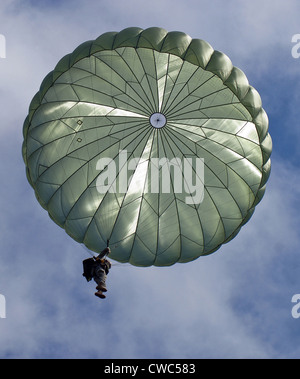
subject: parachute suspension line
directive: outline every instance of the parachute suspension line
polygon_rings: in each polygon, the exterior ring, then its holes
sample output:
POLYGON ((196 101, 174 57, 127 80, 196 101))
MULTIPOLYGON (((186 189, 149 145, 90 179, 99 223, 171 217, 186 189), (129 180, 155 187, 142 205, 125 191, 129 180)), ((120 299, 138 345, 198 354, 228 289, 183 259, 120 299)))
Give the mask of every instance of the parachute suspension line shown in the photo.
POLYGON ((95 256, 92 251, 90 251, 83 243, 82 246, 84 249, 85 250, 92 256, 90 257, 94 257, 95 256))
MULTIPOLYGON (((107 243, 106 247, 109 248, 109 239, 107 239, 107 243)), ((106 259, 106 258, 108 255, 108 254, 107 252, 103 258, 106 259)))

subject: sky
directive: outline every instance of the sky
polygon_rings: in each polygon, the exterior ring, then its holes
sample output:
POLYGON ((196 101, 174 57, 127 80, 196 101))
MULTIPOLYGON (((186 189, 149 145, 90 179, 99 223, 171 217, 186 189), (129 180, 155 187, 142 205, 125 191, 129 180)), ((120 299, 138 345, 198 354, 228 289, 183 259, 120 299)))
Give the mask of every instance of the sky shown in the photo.
POLYGON ((292 37, 300 32, 300 4, 298 0, 253 0, 249 2, 234 0, 153 0, 67 1, 2 0, 0 6, 0 34, 5 37, 6 58, 0 58, 0 214, 0 293, 5 301, 5 319, 0 308, 0 358, 66 358, 149 359, 248 358, 291 359, 300 357, 300 318, 292 317, 292 297, 300 292, 300 232, 299 228, 300 190, 299 147, 300 137, 299 116, 300 60, 292 56, 292 37), (186 264, 179 264, 166 268, 142 268, 114 263, 107 280, 108 288, 107 298, 103 301, 94 296, 94 284, 87 283, 82 276, 82 261, 90 254, 52 222, 35 198, 34 193, 27 181, 21 153, 23 124, 31 100, 37 91, 43 79, 63 56, 71 52, 82 42, 94 39, 106 31, 119 31, 129 26, 147 27, 158 26, 170 31, 178 30, 209 42, 214 49, 226 53, 234 64, 245 72, 251 85, 259 91, 270 122, 269 130, 273 141, 272 170, 265 195, 251 219, 231 243, 222 246, 216 253, 186 264))

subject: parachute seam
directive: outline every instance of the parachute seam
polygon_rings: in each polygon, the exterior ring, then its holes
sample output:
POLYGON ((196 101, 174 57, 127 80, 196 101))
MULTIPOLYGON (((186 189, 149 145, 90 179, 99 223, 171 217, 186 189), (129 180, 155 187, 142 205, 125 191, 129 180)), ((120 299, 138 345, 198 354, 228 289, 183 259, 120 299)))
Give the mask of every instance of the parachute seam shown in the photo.
MULTIPOLYGON (((180 241, 180 251, 179 256, 177 260, 177 262, 181 260, 182 254, 182 244, 183 246, 182 235, 183 237, 181 222, 179 215, 178 203, 179 199, 177 198, 176 198, 174 190, 174 184, 170 175, 171 182, 172 186, 174 199, 173 201, 175 202, 177 218, 179 231, 180 241)), ((173 153, 175 157, 175 155, 174 151, 171 146, 168 139, 166 137, 166 141, 170 149, 173 153)), ((179 147, 175 144, 175 145, 178 149, 180 151, 179 147)), ((172 204, 171 202, 168 207, 166 209, 172 204)), ((196 209, 195 205, 194 203, 194 208, 196 209)), ((202 233, 202 237, 204 241, 203 235, 202 233)), ((165 132, 167 135, 167 130, 165 132)), ((198 214, 197 210, 196 213, 198 214)))
MULTIPOLYGON (((87 187, 85 191, 83 191, 81 195, 78 198, 76 202, 77 202, 84 193, 86 191, 90 188, 91 183, 93 183, 97 177, 102 173, 100 172, 101 173, 97 173, 95 177, 90 181, 89 186, 90 187, 87 187)), ((141 135, 143 134, 147 135, 147 130, 144 128, 142 128, 142 130, 139 135, 140 136, 142 136, 141 140, 145 139, 143 138, 145 137, 141 135)), ((103 198, 97 209, 95 210, 94 215, 98 212, 99 208, 100 207, 102 202, 107 194, 108 193, 105 193, 103 198)), ((93 159, 99 155, 99 153, 98 153, 93 157, 92 157, 89 161, 93 159)), ((126 196, 126 194, 125 192, 123 198, 122 203, 123 203, 126 196)), ((131 152, 130 157, 134 154, 134 151, 131 152)), ((116 155, 113 159, 112 157, 113 161, 119 155, 116 155)), ((116 179, 118 178, 119 174, 119 172, 117 176, 116 174, 116 179)), ((101 140, 102 139, 98 139, 97 141, 101 140)), ((116 144, 120 142, 118 141, 117 141, 116 144)), ((72 208, 74 207, 76 203, 75 203, 72 208)), ((129 142, 127 146, 131 143, 129 142)), ((114 181, 115 182, 111 184, 113 184, 116 182, 114 181)), ((68 216, 70 213, 69 211, 68 216)), ((112 235, 108 236, 111 237, 111 236, 112 235)), ((72 210, 71 208, 70 211, 72 210)), ((115 227, 115 222, 114 225, 115 227)), ((93 142, 95 142, 94 140, 93 142)), ((108 239, 110 239, 109 237, 108 239)))
MULTIPOLYGON (((163 213, 161 213, 161 215, 166 212, 169 207, 170 209, 170 207, 173 202, 175 203, 177 219, 177 222, 179 233, 178 237, 177 236, 164 251, 166 251, 177 239, 178 238, 180 238, 180 247, 179 258, 178 256, 176 263, 180 259, 182 252, 182 244, 181 237, 182 233, 181 232, 181 228, 179 216, 178 211, 177 199, 174 192, 174 187, 171 176, 170 174, 170 180, 173 191, 172 190, 173 199, 170 203, 165 209, 163 213)), ((166 152, 164 144, 164 140, 161 136, 161 140, 162 148, 166 157, 166 152)), ((156 131, 158 132, 163 132, 161 133, 164 137, 164 130, 156 131)), ((158 255, 162 255, 164 253, 162 252, 158 255)), ((165 140, 168 144, 166 137, 165 140)))
MULTIPOLYGON (((140 86, 146 98, 149 102, 151 105, 151 101, 150 99, 146 93, 144 89, 140 84, 140 83, 137 78, 134 72, 127 62, 128 61, 125 61, 123 57, 120 55, 118 51, 116 51, 118 54, 120 56, 134 76, 137 81, 137 82, 140 86)), ((144 71, 144 75, 146 76, 146 74, 144 66, 142 65, 140 57, 137 51, 136 50, 136 55, 139 60, 144 71)), ((148 105, 144 100, 143 102, 148 106, 148 105)), ((149 108, 149 111, 152 112, 151 108, 149 108)), ((127 95, 126 92, 125 94, 127 95)), ((140 99, 140 94, 139 97, 140 99)), ((150 84, 149 85, 150 87, 150 84)), ((138 96, 138 93, 137 94, 138 96)))
MULTIPOLYGON (((204 111, 205 110, 215 108, 221 108, 225 106, 234 106, 235 104, 239 104, 238 102, 236 103, 232 103, 232 102, 213 105, 202 107, 201 106, 202 103, 205 98, 212 95, 213 94, 217 94, 222 91, 227 89, 225 88, 223 88, 223 89, 215 91, 208 95, 201 98, 197 98, 196 100, 191 102, 183 107, 176 110, 175 111, 173 107, 173 114, 171 114, 171 117, 174 117, 174 113, 175 115, 178 113, 178 116, 179 115, 189 114, 192 111, 182 112, 184 113, 179 113, 177 112, 179 112, 185 108, 185 107, 190 106, 200 101, 199 109, 192 110, 194 111, 192 112, 198 111, 205 114, 204 111)), ((241 119, 241 121, 249 121, 251 120, 245 119, 241 119)))
MULTIPOLYGON (((120 204, 118 213, 116 217, 116 219, 113 225, 111 234, 110 234, 109 238, 110 240, 113 233, 113 229, 115 228, 117 221, 119 217, 120 211, 127 195, 127 192, 125 192, 123 198, 121 204, 120 204)), ((143 132, 144 132, 144 135, 141 140, 145 139, 145 143, 143 148, 144 150, 149 139, 151 133, 151 129, 150 131, 145 129, 143 132)), ((101 202, 98 208, 95 213, 98 212, 101 205, 101 202)), ((133 150, 130 156, 130 157, 134 155, 134 151, 136 150, 133 150)), ((117 174, 116 179, 118 178, 119 174, 118 172, 118 176, 117 174)), ((137 199, 135 199, 131 201, 135 201, 137 199)), ((142 135, 142 132, 139 134, 142 135)), ((131 183, 129 183, 128 188, 130 184, 131 183)), ((127 145, 128 146, 130 143, 127 145)), ((130 204, 129 202, 128 204, 130 204)))
MULTIPOLYGON (((137 96, 138 99, 140 99, 140 97, 139 95, 129 82, 125 82, 125 81, 116 70, 109 65, 109 64, 102 60, 98 57, 95 56, 97 59, 105 65, 112 71, 121 79, 122 83, 125 83, 125 91, 123 91, 123 89, 118 87, 114 84, 111 83, 107 80, 105 80, 96 74, 96 76, 105 81, 116 88, 121 92, 130 98, 135 102, 137 101, 136 99, 131 96, 128 95, 128 93, 126 93, 126 85, 128 85, 133 91, 137 96)), ((119 53, 115 50, 117 54, 121 57, 119 53)), ((127 105, 133 106, 131 104, 127 103, 127 105)), ((126 63, 123 58, 121 59, 126 63)), ((148 107, 147 103, 144 104, 148 107)), ((112 96, 112 98, 115 98, 115 96, 112 96)), ((151 111, 150 108, 149 110, 151 111)))
MULTIPOLYGON (((202 235, 203 242, 203 246, 205 246, 205 236, 203 227, 198 210, 196 204, 190 204, 191 207, 195 209, 199 222, 200 227, 202 235)), ((172 134, 174 138, 177 138, 176 135, 171 132, 171 131, 166 131, 166 135, 167 133, 168 132, 169 132, 170 136, 170 137, 172 141, 179 151, 181 151, 179 147, 175 141, 171 138, 171 136, 172 134)), ((194 168, 192 166, 193 171, 195 172, 194 168)), ((168 141, 168 143, 170 147, 170 143, 168 141)), ((169 148, 173 151, 171 148, 171 147, 169 148)), ((180 200, 179 198, 178 200, 180 200)))
MULTIPOLYGON (((190 92, 189 91, 189 84, 196 72, 198 72, 201 67, 198 66, 189 78, 184 84, 180 90, 172 100, 166 109, 165 113, 166 112, 170 112, 170 108, 175 101, 184 89, 186 87, 189 95, 192 93, 190 92)), ((170 94, 166 103, 166 107, 171 97, 171 94, 170 94)), ((171 110, 172 111, 178 104, 178 102, 177 102, 171 110)), ((184 63, 188 61, 183 61, 183 66, 182 64, 181 70, 182 70, 184 63)), ((197 89, 201 87, 201 85, 197 87, 197 89)), ((177 76, 176 80, 176 82, 178 78, 177 76)))
MULTIPOLYGON (((237 175, 245 184, 251 191, 252 192, 254 197, 255 197, 255 195, 252 190, 251 188, 245 180, 231 167, 227 164, 223 162, 220 158, 212 153, 204 147, 195 142, 196 145, 200 148, 208 152, 209 153, 223 164, 224 164, 227 169, 228 170, 229 169, 237 175)), ((237 206, 240 211, 242 217, 243 213, 237 201, 230 191, 228 187, 228 171, 227 172, 226 170, 227 180, 227 185, 219 178, 215 175, 214 171, 212 171, 210 167, 204 162, 205 165, 209 170, 224 186, 228 191, 237 206)), ((234 150, 228 148, 227 146, 223 145, 218 142, 213 140, 208 137, 205 137, 209 140, 214 143, 232 151, 234 150)), ((174 131, 173 135, 177 138, 178 138, 175 134, 179 132, 174 131)), ((183 142, 188 149, 190 149, 187 145, 183 142)), ((213 186, 205 187, 206 188, 215 187, 213 186)), ((254 164, 253 165, 256 167, 254 164)))
MULTIPOLYGON (((140 219, 142 206, 144 199, 143 193, 142 193, 140 202, 139 206, 138 215, 137 219, 135 232, 133 238, 132 248, 131 250, 129 262, 132 257, 132 253, 134 246, 135 242, 137 238, 142 241, 142 240, 138 235, 137 233, 138 229, 139 221, 140 219)), ((156 254, 153 254, 149 248, 144 244, 147 248, 154 256, 154 258, 153 262, 154 264, 156 254)), ((145 189, 146 180, 144 183, 144 187, 145 189)), ((149 162, 148 160, 148 164, 149 166, 149 162)))
MULTIPOLYGON (((66 155, 61 157, 56 161, 51 164, 53 165, 48 166, 47 170, 44 171, 43 174, 54 165, 65 158, 65 157, 75 153, 82 149, 99 141, 106 138, 108 136, 104 136, 95 140, 93 140, 89 142, 84 145, 82 145, 66 154, 66 155)), ((29 158, 38 151, 46 146, 50 145, 54 142, 58 141, 63 138, 71 136, 75 133, 73 140, 76 138, 77 131, 69 134, 56 138, 49 142, 37 148, 29 157, 29 158)), ((131 134, 133 134, 137 132, 136 128, 139 125, 144 123, 140 121, 138 125, 135 125, 131 126, 126 130, 134 129, 131 134)), ((88 160, 86 160, 86 163, 88 163, 98 155, 101 153, 97 153, 97 154, 88 160)), ((119 133, 119 131, 114 132, 116 133, 110 134, 109 135, 110 137, 115 138, 114 135, 119 133)), ((96 127, 90 128, 87 130, 91 131, 100 127, 94 126, 96 127)), ((121 139, 119 139, 114 143, 119 143, 121 139)), ((119 124, 113 124, 113 126, 111 127, 113 127, 119 124)), ((131 120, 128 124, 132 123, 132 121, 131 120)), ((65 124, 65 123, 62 119, 61 121, 65 124)), ((86 116, 89 117, 95 117, 93 116, 86 116)), ((109 123, 108 125, 104 125, 106 126, 110 126, 109 123)), ((76 157, 72 157, 77 159, 79 159, 76 157)), ((68 119, 70 118, 66 118, 64 119, 68 119)), ((84 159, 80 159, 83 160, 84 162, 84 159)), ((105 117, 107 116, 102 116, 105 117)), ((107 149, 103 150, 104 151, 107 149)))
POLYGON ((167 70, 165 75, 166 79, 165 79, 163 96, 162 107, 161 112, 166 114, 167 113, 167 109, 165 109, 166 106, 169 100, 172 96, 172 93, 175 87, 176 82, 181 71, 184 63, 184 61, 183 60, 178 74, 175 81, 173 81, 173 80, 169 74, 170 64, 170 60, 171 54, 168 53, 168 65, 167 70), (171 90, 169 94, 167 99, 165 99, 165 95, 167 86, 167 82, 170 80, 172 81, 174 85, 171 90))
MULTIPOLYGON (((129 261, 132 255, 132 251, 134 246, 136 237, 138 237, 137 234, 137 230, 141 212, 142 204, 144 199, 143 192, 145 191, 142 191, 141 199, 139 209, 137 221, 136 226, 136 228, 133 239, 132 246, 129 258, 129 261)), ((112 229, 112 232, 115 226, 121 210, 123 204, 127 195, 127 191, 123 198, 122 204, 121 205, 115 222, 112 229)), ((151 131, 150 131, 145 143, 143 150, 144 150, 150 137, 151 131)), ((144 190, 145 188, 147 176, 144 183, 144 190)), ((136 200, 135 198, 132 202, 136 200)), ((153 142, 153 138, 152 136, 152 140, 153 142)), ((147 249, 150 251, 148 247, 147 249)), ((133 150, 132 155, 134 152, 133 150)), ((149 160, 148 163, 149 165, 149 160)), ((112 235, 113 231, 111 234, 112 235)), ((139 239, 141 240, 140 237, 139 239)), ((129 202, 128 204, 130 204, 129 202)))
MULTIPOLYGON (((167 82, 167 75, 169 70, 170 54, 168 54, 168 62, 166 74, 164 75, 166 78, 164 84, 164 90, 163 90, 161 106, 159 107, 160 103, 159 105, 160 100, 159 98, 159 94, 158 85, 157 88, 158 108, 158 111, 163 113, 163 106, 165 95, 166 88, 167 82)), ((155 65, 156 77, 157 83, 158 81, 157 63, 157 62, 154 53, 155 65)))
MULTIPOLYGON (((140 50, 142 48, 140 48, 138 49, 137 50, 137 55, 139 59, 140 63, 143 68, 144 72, 144 75, 147 81, 147 83, 151 93, 153 101, 152 105, 153 107, 151 111, 151 114, 155 112, 155 108, 159 105, 159 100, 157 97, 158 104, 156 104, 155 94, 149 80, 149 74, 147 74, 145 67, 140 56, 140 50)), ((150 49, 152 53, 154 66, 156 71, 155 58, 154 50, 150 49)), ((150 102, 150 99, 149 100, 150 102)))
MULTIPOLYGON (((91 158, 79 168, 72 173, 60 186, 62 186, 74 175, 85 166, 93 159, 99 155, 100 154, 99 151, 96 155, 91 158)), ((72 207, 70 209, 67 215, 66 219, 67 219, 71 211, 75 205, 81 197, 90 187, 87 187, 80 195, 74 203, 72 207)), ((56 190, 49 199, 48 204, 57 191, 58 190, 56 190)), ((142 133, 146 133, 144 127, 139 135, 142 135, 142 133)), ((97 173, 96 177, 92 180, 91 181, 89 185, 94 181, 99 174, 97 173)), ((95 142, 100 140, 103 138, 100 138, 95 141, 90 142, 92 143, 96 143, 95 142)), ((61 159, 55 162, 55 164, 59 161, 65 158, 63 156, 61 159)), ((105 194, 101 202, 103 201, 106 195, 107 194, 105 194)), ((117 144, 119 143, 119 139, 118 141, 113 144, 117 144)), ((50 168, 54 165, 52 165, 48 167, 50 168)), ((95 211, 94 215, 95 215, 97 211, 95 211)), ((105 148, 104 152, 106 150, 105 148)), ((73 150, 72 154, 74 152, 73 150)), ((86 146, 89 144, 85 145, 86 146)), ((100 202, 100 204, 99 207, 101 204, 100 202)))
MULTIPOLYGON (((243 182, 250 188, 254 196, 256 196, 248 184, 243 177, 241 177, 239 173, 229 166, 227 166, 231 163, 237 161, 235 160, 233 161, 228 163, 224 163, 220 158, 212 153, 204 147, 200 145, 198 144, 200 143, 191 140, 186 136, 182 135, 182 136, 190 141, 194 142, 198 147, 208 152, 222 163, 231 169, 236 175, 240 177, 243 182)), ((238 154, 237 152, 231 149, 227 146, 206 136, 205 139, 206 139, 217 145, 221 146, 228 150, 232 151, 237 154, 238 154)), ((249 160, 249 164, 250 163, 259 170, 261 169, 249 160)), ((246 159, 246 157, 239 154, 241 157, 239 160, 246 159)), ((180 134, 181 135, 182 134, 178 132, 174 130, 173 129, 174 135, 175 137, 176 133, 180 134)), ((232 133, 228 133, 235 137, 236 135, 232 133)), ((239 121, 245 121, 243 120, 236 120, 239 121)), ((189 148, 188 145, 184 144, 189 148)), ((227 188, 227 186, 224 187, 227 188)))
MULTIPOLYGON (((195 88, 191 91, 188 90, 188 96, 191 96, 194 92, 198 90, 204 85, 208 83, 211 79, 215 78, 215 76, 212 72, 211 75, 213 75, 205 80, 205 81, 200 83, 200 85, 195 88)), ((179 103, 177 103, 171 108, 172 105, 180 94, 180 91, 174 98, 165 111, 165 112, 169 114, 172 112, 177 112, 178 110, 175 110, 179 103)), ((193 77, 193 75, 201 68, 199 65, 198 67, 190 78, 189 80, 193 77)), ((197 101, 201 100, 207 96, 203 96, 205 97, 197 97, 197 101)), ((188 80, 186 84, 188 87, 188 82, 189 82, 188 80)), ((193 102, 188 105, 195 103, 193 102)), ((180 110, 184 108, 184 107, 180 109, 179 110, 180 110)), ((185 86, 182 88, 183 89, 185 86)), ((207 95, 208 96, 211 94, 207 95)))
MULTIPOLYGON (((219 211, 213 198, 208 189, 210 187, 204 186, 206 192, 209 196, 218 214, 223 226, 224 237, 226 236, 225 227, 224 223, 223 222, 222 217, 219 211)), ((238 203, 237 202, 235 198, 231 193, 228 187, 228 186, 225 185, 221 179, 217 177, 217 178, 224 186, 224 188, 226 188, 231 197, 238 208, 241 214, 241 218, 242 217, 242 213, 243 214, 238 203)), ((208 165, 204 162, 204 163, 208 170, 210 170, 214 176, 216 176, 215 174, 208 165)), ((227 167, 229 167, 217 157, 214 154, 210 153, 212 155, 227 167)), ((204 241, 204 246, 212 241, 212 239, 209 241, 204 241)), ((173 131, 173 135, 176 139, 177 138, 176 133, 177 132, 173 131)), ((188 146, 183 142, 186 147, 190 150, 189 146, 188 146)), ((200 147, 207 151, 206 149, 198 145, 200 147)), ((173 141, 175 145, 178 145, 174 142, 176 141, 173 141)), ((245 184, 249 187, 247 183, 245 184)))

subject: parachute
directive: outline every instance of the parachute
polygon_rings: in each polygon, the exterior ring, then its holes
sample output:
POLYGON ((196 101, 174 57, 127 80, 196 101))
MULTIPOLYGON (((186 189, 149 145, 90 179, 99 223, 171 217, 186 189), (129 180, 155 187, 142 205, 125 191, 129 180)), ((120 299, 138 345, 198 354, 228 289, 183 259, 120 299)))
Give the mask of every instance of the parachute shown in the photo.
POLYGON ((200 39, 193 39, 185 33, 154 27, 145 30, 133 27, 117 32, 108 32, 95 39, 84 43, 60 60, 52 72, 45 77, 37 94, 32 99, 24 126, 23 158, 26 166, 27 177, 41 206, 47 210, 51 218, 74 239, 99 254, 109 239, 112 249, 110 259, 138 266, 167 266, 177 263, 184 263, 214 252, 237 235, 243 225, 247 223, 264 194, 271 167, 270 159, 272 144, 268 128, 268 117, 262 106, 260 95, 249 83, 244 73, 234 66, 226 55, 213 49, 210 44, 200 39))

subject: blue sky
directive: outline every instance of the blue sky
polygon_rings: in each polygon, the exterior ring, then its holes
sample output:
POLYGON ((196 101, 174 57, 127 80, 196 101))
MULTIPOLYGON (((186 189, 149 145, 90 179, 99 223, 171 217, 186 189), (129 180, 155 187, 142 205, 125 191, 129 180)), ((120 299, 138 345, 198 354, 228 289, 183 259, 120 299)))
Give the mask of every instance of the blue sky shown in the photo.
POLYGON ((0 358, 262 358, 299 358, 300 319, 292 318, 292 295, 300 293, 299 168, 299 111, 300 60, 292 57, 292 36, 300 32, 299 18, 300 6, 298 0, 254 0, 250 2, 211 0, 164 0, 56 1, 2 0, 0 7, 0 33, 6 38, 6 59, 0 59, 0 96, 1 100, 0 147, 0 231, 0 293, 6 298, 6 318, 0 318, 0 358), (22 127, 30 102, 46 74, 52 70, 61 57, 72 51, 82 42, 93 39, 107 31, 118 31, 130 26, 148 27, 156 26, 185 32, 194 38, 201 38, 228 55, 234 64, 245 72, 251 85, 259 91, 270 122, 270 131, 273 141, 272 171, 265 196, 250 221, 230 244, 225 245, 216 253, 185 265, 178 264, 168 268, 140 268, 115 263, 108 278, 109 293, 105 302, 94 297, 94 286, 82 277, 82 260, 89 255, 83 247, 69 238, 63 230, 53 223, 37 202, 25 176, 25 168, 21 157, 22 127))

